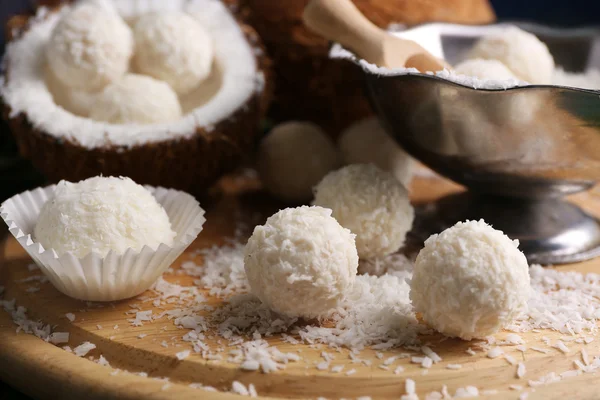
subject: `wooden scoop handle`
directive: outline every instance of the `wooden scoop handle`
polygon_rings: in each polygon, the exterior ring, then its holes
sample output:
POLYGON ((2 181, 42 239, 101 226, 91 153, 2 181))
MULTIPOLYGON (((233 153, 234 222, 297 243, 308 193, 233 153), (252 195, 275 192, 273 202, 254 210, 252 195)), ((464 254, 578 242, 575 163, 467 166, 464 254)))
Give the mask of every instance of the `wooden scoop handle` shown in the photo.
POLYGON ((304 10, 303 17, 304 23, 309 29, 330 41, 338 42, 345 47, 353 50, 359 57, 371 62, 377 61, 381 53, 386 33, 371 22, 362 14, 350 0, 311 0, 304 10))

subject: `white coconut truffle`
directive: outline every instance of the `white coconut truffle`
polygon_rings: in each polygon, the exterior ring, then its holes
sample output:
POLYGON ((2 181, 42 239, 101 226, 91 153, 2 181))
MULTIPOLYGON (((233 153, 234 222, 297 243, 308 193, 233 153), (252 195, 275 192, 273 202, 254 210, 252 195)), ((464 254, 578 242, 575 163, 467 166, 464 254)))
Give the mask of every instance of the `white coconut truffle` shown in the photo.
POLYGON ((554 60, 545 43, 541 41, 534 35, 530 33, 513 26, 512 26, 498 33, 484 37, 477 42, 471 51, 468 58, 473 59, 477 58, 500 61, 507 67, 521 80, 534 84, 551 84, 555 65, 554 60))
POLYGON ((55 104, 76 115, 87 118, 90 114, 97 95, 100 92, 90 92, 71 88, 65 85, 57 79, 49 68, 46 72, 46 82, 48 89, 52 95, 55 104))
POLYGON ((410 296, 416 311, 421 313, 425 322, 445 335, 469 340, 490 335, 509 324, 525 306, 530 294, 530 280, 527 260, 518 247, 518 241, 513 241, 481 220, 461 222, 437 235, 432 235, 425 243, 424 247, 418 255, 414 268, 410 296))
POLYGON ((338 142, 345 164, 365 164, 372 163, 381 169, 390 172, 401 182, 407 187, 412 179, 413 164, 413 160, 385 131, 378 118, 372 117, 361 120, 352 125, 342 133, 338 142))
POLYGON ((53 74, 65 85, 79 90, 92 91, 99 90, 110 83, 118 79, 127 72, 133 51, 133 36, 130 29, 117 13, 92 2, 79 5, 74 8, 61 19, 53 31, 46 48, 46 57, 53 74))
POLYGON ((55 189, 54 198, 45 203, 40 212, 34 231, 34 239, 41 243, 45 249, 53 249, 59 255, 70 252, 80 259, 91 252, 104 256, 111 251, 122 255, 129 247, 139 252, 145 245, 155 250, 162 243, 171 246, 176 235, 172 229, 169 218, 165 211, 148 190, 128 178, 104 177, 95 177, 76 183, 61 181, 55 189))
POLYGON ((353 285, 358 267, 358 257, 353 234, 349 230, 342 227, 331 215, 331 210, 319 207, 300 206, 302 207, 283 209, 267 219, 265 225, 256 227, 245 248, 244 257, 245 269, 252 292, 266 305, 274 311, 292 317, 311 318, 325 316, 336 307, 353 285))
POLYGON ((359 256, 363 259, 370 259, 385 256, 396 251, 404 244, 407 232, 411 229, 414 216, 414 211, 409 201, 408 192, 404 186, 390 173, 382 170, 371 164, 355 164, 330 173, 315 187, 315 198, 313 204, 332 209, 334 218, 343 226, 356 234, 356 244, 359 256))
POLYGON ((499 80, 517 79, 517 77, 501 62, 497 60, 489 60, 478 58, 480 59, 474 59, 466 60, 455 66, 455 73, 465 75, 482 79, 499 80))
POLYGON ((311 200, 312 195, 312 188, 329 172, 340 166, 340 157, 336 147, 323 130, 313 123, 292 121, 278 125, 262 140, 258 152, 257 168, 265 188, 274 195, 283 200, 292 203, 298 203, 311 200))
POLYGON ((205 29, 193 17, 181 12, 169 12, 165 13, 152 13, 140 17, 134 25, 134 34, 136 46, 136 53, 134 57, 134 64, 138 72, 149 75, 169 83, 178 94, 183 95, 189 92, 196 87, 209 76, 213 60, 213 46, 211 38, 205 29))
POLYGON ((114 124, 149 124, 171 122, 181 118, 182 110, 178 97, 168 84, 150 77, 136 74, 127 74, 121 79, 105 88, 96 98, 90 114, 90 118, 114 124))

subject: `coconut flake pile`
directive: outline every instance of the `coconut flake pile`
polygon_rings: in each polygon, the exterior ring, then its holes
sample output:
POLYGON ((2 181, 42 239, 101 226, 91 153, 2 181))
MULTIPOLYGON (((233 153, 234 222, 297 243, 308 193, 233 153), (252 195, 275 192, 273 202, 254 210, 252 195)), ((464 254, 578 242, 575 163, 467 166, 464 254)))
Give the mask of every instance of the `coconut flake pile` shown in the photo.
MULTIPOLYGON (((248 284, 243 269, 243 238, 230 239, 223 245, 200 250, 183 263, 181 270, 171 271, 179 276, 191 274, 199 286, 182 286, 160 279, 153 288, 157 296, 144 296, 128 313, 136 316, 128 321, 133 326, 146 325, 165 318, 171 320, 181 331, 180 343, 165 340, 162 347, 173 348, 173 356, 185 362, 196 357, 214 361, 236 363, 241 370, 270 373, 284 369, 289 363, 304 363, 318 370, 350 376, 357 371, 353 368, 334 364, 337 358, 347 355, 351 363, 372 366, 396 375, 404 373, 404 366, 394 365, 400 360, 417 363, 425 374, 431 369, 440 368, 458 373, 465 368, 459 364, 446 364, 443 353, 436 349, 436 342, 423 337, 434 332, 417 321, 409 299, 409 282, 412 276, 412 261, 399 254, 363 263, 352 290, 332 315, 325 319, 304 321, 279 315, 266 308, 257 298, 248 293, 248 284), (302 352, 289 353, 268 342, 269 337, 277 337, 288 343, 322 349, 322 360, 317 363, 303 359, 302 352), (390 357, 378 352, 393 348, 406 348, 408 352, 399 352, 390 357), (367 347, 377 351, 376 357, 360 355, 367 347), (143 310, 145 303, 164 310, 159 311, 143 310), (215 306, 214 296, 221 298, 223 303, 215 306)), ((519 351, 537 351, 554 354, 565 352, 576 356, 575 343, 584 345, 594 341, 600 311, 600 275, 569 272, 533 265, 530 270, 532 291, 527 310, 509 326, 502 340, 489 337, 485 341, 473 342, 467 352, 494 358, 488 362, 503 362, 515 377, 524 381, 524 385, 513 385, 515 390, 523 391, 526 386, 533 388, 585 373, 600 369, 600 357, 592 357, 584 350, 572 369, 543 376, 530 376, 525 363, 508 354, 508 345, 519 351), (551 330, 565 334, 560 340, 543 338, 541 343, 526 343, 518 333, 551 330)), ((12 315, 17 328, 55 344, 68 342, 68 332, 51 332, 51 326, 27 319, 25 308, 16 306, 15 301, 0 301, 0 305, 12 315)), ((453 389, 458 397, 489 393, 474 386, 453 389)), ((415 381, 408 382, 404 398, 416 398, 415 381)), ((428 398, 448 398, 448 388, 444 386, 440 392, 432 392, 428 398)), ((91 344, 85 344, 72 350, 81 353, 92 350, 91 344)), ((235 385, 234 393, 245 393, 241 386, 235 385)))
POLYGON ((263 79, 257 68, 253 49, 235 19, 221 1, 207 0, 190 0, 183 2, 140 2, 132 0, 106 0, 115 6, 123 17, 127 19, 149 12, 183 11, 198 21, 206 30, 213 40, 216 64, 222 72, 221 86, 216 94, 206 103, 175 122, 155 125, 119 125, 115 126, 74 115, 55 103, 45 81, 45 46, 54 27, 69 10, 70 6, 64 6, 59 11, 50 13, 46 8, 40 8, 27 31, 17 40, 7 46, 5 65, 10 74, 9 78, 0 80, 0 94, 11 109, 11 117, 25 112, 33 126, 58 138, 76 139, 80 145, 90 148, 102 147, 107 145, 126 146, 190 137, 195 134, 197 127, 209 128, 230 116, 247 102, 253 94, 261 89, 263 79))

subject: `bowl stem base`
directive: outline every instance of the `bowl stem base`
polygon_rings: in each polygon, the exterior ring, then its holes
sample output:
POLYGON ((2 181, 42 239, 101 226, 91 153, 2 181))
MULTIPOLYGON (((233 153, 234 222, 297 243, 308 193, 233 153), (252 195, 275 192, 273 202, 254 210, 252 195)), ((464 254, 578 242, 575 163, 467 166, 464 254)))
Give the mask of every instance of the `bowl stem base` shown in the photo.
POLYGON ((561 264, 578 262, 600 256, 600 222, 573 204, 558 198, 546 199, 525 199, 483 195, 467 192, 448 196, 437 201, 417 207, 415 223, 411 235, 411 239, 422 245, 423 241, 432 234, 438 233, 460 221, 483 219, 497 229, 501 230, 511 238, 519 240, 521 249, 526 256, 530 264, 561 264))

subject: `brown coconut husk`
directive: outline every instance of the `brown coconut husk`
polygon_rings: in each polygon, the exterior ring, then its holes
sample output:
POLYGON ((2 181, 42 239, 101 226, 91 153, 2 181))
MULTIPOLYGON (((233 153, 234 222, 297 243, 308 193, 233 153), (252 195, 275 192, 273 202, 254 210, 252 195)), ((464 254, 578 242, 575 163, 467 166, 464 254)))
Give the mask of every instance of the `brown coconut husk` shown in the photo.
MULTIPOLYGON (((258 69, 265 75, 265 87, 261 93, 257 93, 227 119, 220 122, 211 129, 197 128, 194 136, 130 147, 113 146, 91 149, 82 146, 75 141, 55 137, 34 127, 24 113, 10 117, 11 111, 7 104, 3 104, 3 115, 7 120, 22 156, 27 159, 52 182, 62 180, 77 181, 94 176, 128 176, 138 183, 178 189, 202 196, 222 176, 238 167, 252 152, 260 134, 260 121, 264 118, 273 94, 271 64, 257 32, 250 25, 239 23, 250 44, 261 50, 257 56, 258 69)), ((9 21, 8 25, 12 34, 9 40, 15 40, 28 29, 31 16, 16 16, 9 21)), ((10 71, 6 71, 6 77, 10 80, 10 71)))
MULTIPOLYGON (((275 99, 270 114, 275 121, 296 120, 307 120, 317 123, 335 135, 353 122, 372 114, 371 109, 363 93, 363 80, 359 71, 348 62, 328 59, 328 42, 310 32, 303 26, 301 15, 308 0, 240 0, 240 7, 247 21, 259 32, 275 64, 275 99)), ((489 23, 496 19, 488 0, 353 0, 359 9, 372 21, 380 27, 386 27, 391 23, 401 23, 412 25, 430 21, 476 24, 489 23)))

